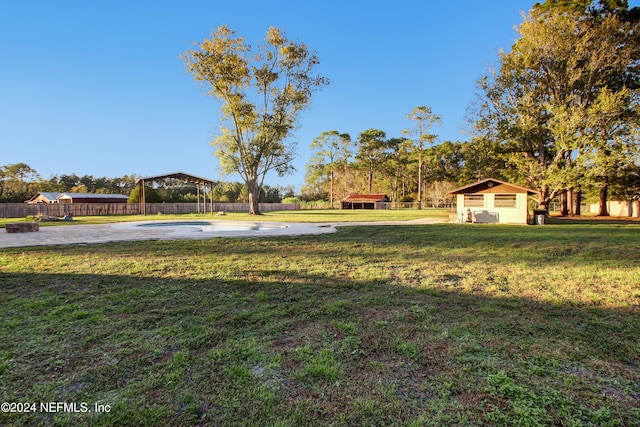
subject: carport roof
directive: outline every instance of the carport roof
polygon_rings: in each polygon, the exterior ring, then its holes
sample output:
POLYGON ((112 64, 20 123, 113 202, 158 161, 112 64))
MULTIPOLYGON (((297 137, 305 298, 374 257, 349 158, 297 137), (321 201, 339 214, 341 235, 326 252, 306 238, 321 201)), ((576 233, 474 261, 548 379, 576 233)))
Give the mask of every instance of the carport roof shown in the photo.
POLYGON ((151 181, 165 179, 169 178, 178 179, 187 182, 197 184, 215 184, 218 182, 209 179, 200 177, 182 172, 175 172, 171 173, 153 176, 143 177, 139 178, 136 182, 136 184, 142 181, 151 181))

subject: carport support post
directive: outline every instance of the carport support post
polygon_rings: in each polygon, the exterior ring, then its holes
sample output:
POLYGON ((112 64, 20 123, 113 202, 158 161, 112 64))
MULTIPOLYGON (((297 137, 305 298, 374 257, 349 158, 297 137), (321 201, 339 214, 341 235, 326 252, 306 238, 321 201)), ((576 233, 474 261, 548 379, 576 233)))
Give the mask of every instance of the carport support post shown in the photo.
POLYGON ((198 184, 196 184, 196 199, 198 203, 197 212, 198 213, 200 213, 200 185, 198 184))
POLYGON ((146 216, 146 207, 145 186, 145 182, 144 180, 140 180, 140 192, 139 196, 140 212, 141 215, 146 216))
POLYGON ((203 211, 206 216, 207 210, 207 189, 206 184, 202 184, 203 192, 203 211))

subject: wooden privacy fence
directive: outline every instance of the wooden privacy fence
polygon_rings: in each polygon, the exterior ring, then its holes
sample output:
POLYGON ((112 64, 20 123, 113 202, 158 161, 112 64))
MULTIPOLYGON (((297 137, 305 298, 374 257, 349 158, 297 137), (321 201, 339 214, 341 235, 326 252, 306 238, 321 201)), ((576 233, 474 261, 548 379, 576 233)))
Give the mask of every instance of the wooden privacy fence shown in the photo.
MULTIPOLYGON (((35 204, 19 203, 0 203, 0 218, 21 218, 29 216, 44 215, 60 217, 67 215, 78 216, 117 215, 136 215, 140 213, 140 206, 136 203, 91 203, 53 204, 39 203, 35 204)), ((173 214, 205 212, 203 205, 196 203, 146 203, 146 214, 173 214)), ((206 213, 229 212, 249 212, 249 203, 208 203, 206 207, 206 213)), ((266 203, 260 203, 260 210, 264 212, 274 211, 300 210, 300 204, 266 203)))
MULTIPOLYGON (((146 203, 146 211, 147 215, 156 214, 172 214, 205 212, 202 204, 194 203, 146 203)), ((207 203, 206 207, 206 213, 229 212, 249 212, 249 203, 207 203)), ((261 212, 277 211, 300 210, 300 204, 270 203, 260 203, 259 208, 261 212)), ((139 213, 139 209, 135 213, 139 213)), ((135 204, 136 208, 139 205, 135 204)))
POLYGON ((40 215, 44 215, 60 217, 68 214, 78 216, 107 215, 127 215, 139 213, 139 204, 115 203, 100 203, 66 204, 56 204, 38 203, 34 204, 20 203, 2 203, 0 206, 0 217, 7 218, 17 218, 40 215))

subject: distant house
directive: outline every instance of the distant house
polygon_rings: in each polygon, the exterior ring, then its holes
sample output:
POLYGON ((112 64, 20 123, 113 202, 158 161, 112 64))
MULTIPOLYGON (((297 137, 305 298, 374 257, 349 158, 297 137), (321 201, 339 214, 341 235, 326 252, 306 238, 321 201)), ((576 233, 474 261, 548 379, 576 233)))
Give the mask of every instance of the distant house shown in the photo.
POLYGON ((390 200, 385 194, 352 194, 341 202, 341 209, 387 209, 390 200))
POLYGON ((447 194, 457 195, 457 217, 459 222, 496 223, 505 223, 528 224, 528 196, 536 193, 532 190, 495 179, 489 178, 451 191, 447 194))
POLYGON ((57 198, 63 193, 55 192, 40 192, 34 196, 30 199, 24 202, 27 203, 57 203, 57 198))
POLYGON ((128 199, 128 196, 116 194, 100 194, 78 193, 62 193, 57 199, 59 203, 63 204, 66 203, 127 203, 128 199))
POLYGON ((126 203, 128 200, 128 196, 116 194, 100 194, 78 193, 66 192, 68 193, 46 192, 41 192, 25 202, 26 203, 97 203, 126 203))

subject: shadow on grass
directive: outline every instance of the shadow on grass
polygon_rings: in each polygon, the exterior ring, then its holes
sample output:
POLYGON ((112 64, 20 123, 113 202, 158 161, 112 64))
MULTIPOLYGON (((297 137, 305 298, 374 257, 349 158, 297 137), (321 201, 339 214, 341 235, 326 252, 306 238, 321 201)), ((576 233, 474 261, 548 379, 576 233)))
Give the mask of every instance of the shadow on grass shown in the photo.
POLYGON ((117 425, 392 425, 480 425, 636 425, 640 415, 639 381, 638 230, 634 225, 557 225, 546 227, 446 225, 347 227, 332 235, 257 239, 215 239, 204 241, 123 242, 98 245, 6 249, 0 251, 0 394, 9 402, 70 402, 109 405, 109 413, 0 413, 0 424, 117 425))
MULTIPOLYGON (((494 297, 466 291, 447 290, 436 283, 414 286, 393 277, 364 279, 325 272, 274 268, 257 265, 224 280, 212 274, 209 278, 168 277, 146 274, 68 274, 0 273, 0 394, 9 402, 70 402, 108 405, 109 413, 0 413, 0 424, 116 425, 120 424, 189 425, 198 424, 225 425, 388 425, 393 423, 431 425, 507 424, 538 425, 581 423, 588 425, 636 425, 640 407, 638 362, 640 315, 631 308, 576 307, 568 304, 553 304, 511 295, 494 297)), ((146 255, 169 256, 178 248, 159 242, 145 245, 146 255)), ((131 245, 103 245, 116 257, 131 245)), ((453 288, 465 278, 452 274, 445 278, 453 288)), ((202 248, 203 242, 189 242, 192 248, 202 248)))
POLYGON ((640 218, 626 217, 606 217, 584 216, 551 216, 546 219, 546 223, 552 225, 558 225, 562 224, 566 225, 571 224, 594 225, 604 224, 625 225, 640 225, 640 218))

